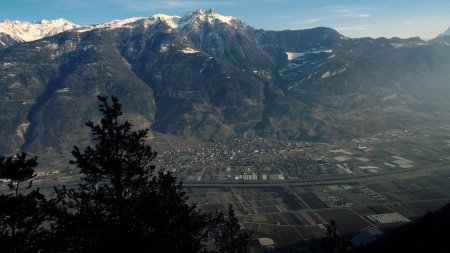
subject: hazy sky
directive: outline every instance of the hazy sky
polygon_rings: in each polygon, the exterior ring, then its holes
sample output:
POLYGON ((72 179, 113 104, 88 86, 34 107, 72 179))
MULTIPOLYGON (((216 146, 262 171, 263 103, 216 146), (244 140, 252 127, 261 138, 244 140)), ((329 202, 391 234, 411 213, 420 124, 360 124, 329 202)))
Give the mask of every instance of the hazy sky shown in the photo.
POLYGON ((81 25, 99 23, 116 19, 122 19, 134 16, 148 16, 158 13, 183 16, 189 10, 214 8, 219 14, 235 16, 254 27, 273 30, 294 29, 300 29, 321 26, 332 27, 348 37, 362 37, 366 36, 375 37, 391 37, 395 36, 404 37, 419 36, 426 39, 435 37, 450 27, 450 0, 128 0, 0 0, 0 19, 8 19, 34 21, 42 19, 53 19, 63 17, 81 25))

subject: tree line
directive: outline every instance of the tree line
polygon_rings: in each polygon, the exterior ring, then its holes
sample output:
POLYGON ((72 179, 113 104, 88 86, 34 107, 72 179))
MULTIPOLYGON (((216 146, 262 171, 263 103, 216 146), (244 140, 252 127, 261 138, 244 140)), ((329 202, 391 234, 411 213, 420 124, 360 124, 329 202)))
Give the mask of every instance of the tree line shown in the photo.
POLYGON ((77 187, 55 186, 56 197, 48 199, 37 189, 32 189, 32 180, 36 175, 33 169, 38 165, 36 157, 30 157, 25 153, 7 157, 0 156, 0 178, 7 181, 10 191, 0 195, 0 252, 7 252, 240 252, 245 252, 251 234, 242 230, 231 206, 225 212, 217 210, 215 214, 205 214, 194 204, 189 204, 187 195, 182 186, 170 172, 151 164, 157 154, 145 141, 149 129, 134 131, 130 122, 121 120, 122 106, 116 97, 107 98, 99 96, 99 109, 103 116, 98 125, 91 121, 85 124, 91 129, 92 143, 84 149, 74 146, 70 163, 80 168, 81 180, 77 187))

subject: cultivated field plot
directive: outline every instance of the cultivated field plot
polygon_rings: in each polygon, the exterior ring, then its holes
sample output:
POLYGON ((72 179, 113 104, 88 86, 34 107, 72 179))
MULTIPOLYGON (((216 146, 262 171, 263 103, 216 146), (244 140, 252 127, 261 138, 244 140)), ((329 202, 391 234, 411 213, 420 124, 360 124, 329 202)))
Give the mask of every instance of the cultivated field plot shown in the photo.
POLYGON ((325 208, 329 207, 321 200, 320 200, 316 194, 312 192, 308 192, 306 193, 302 193, 298 194, 303 200, 311 209, 316 209, 325 208))
MULTIPOLYGON (((278 245, 287 245, 296 243, 304 240, 304 236, 297 227, 291 226, 284 226, 267 224, 263 224, 245 223, 244 228, 255 232, 258 236, 264 237, 270 234, 270 238, 274 239, 278 245)), ((313 236, 317 238, 321 237, 323 235, 323 231, 318 227, 315 229, 304 230, 309 233, 308 236, 313 236)))
POLYGON ((237 212, 242 212, 242 207, 237 197, 228 188, 222 187, 224 188, 186 188, 186 191, 189 197, 188 202, 191 203, 196 203, 199 208, 204 212, 209 212, 213 213, 217 210, 226 210, 230 203, 237 212))
POLYGON ((449 202, 448 198, 447 200, 433 200, 429 201, 415 202, 399 204, 395 204, 387 205, 387 207, 399 213, 407 218, 412 219, 412 220, 424 215, 425 214, 429 211, 435 211, 439 209, 444 206, 444 205, 449 203, 449 202))
POLYGON ((362 192, 355 188, 344 191, 339 191, 340 194, 346 198, 349 202, 353 204, 353 206, 357 206, 374 205, 378 203, 378 201, 377 201, 370 196, 362 192))
POLYGON ((247 187, 188 188, 187 190, 190 197, 190 202, 195 202, 204 212, 215 212, 216 209, 225 210, 229 204, 233 205, 241 223, 247 229, 255 231, 258 235, 268 237, 280 242, 286 243, 286 240, 292 240, 292 243, 324 236, 324 225, 331 220, 336 220, 339 233, 351 235, 365 228, 372 226, 390 227, 404 224, 408 219, 412 220, 425 214, 429 211, 437 210, 450 201, 450 172, 445 171, 438 174, 426 174, 415 177, 407 177, 385 181, 377 180, 373 183, 346 185, 326 185, 299 187, 247 187), (339 206, 335 203, 345 203, 339 206))
POLYGON ((316 213, 321 216, 325 221, 335 220, 338 226, 338 232, 344 234, 348 234, 353 233, 362 229, 369 226, 371 224, 362 217, 354 212, 348 209, 335 209, 331 210, 320 210, 316 213))
MULTIPOLYGON (((325 224, 332 220, 336 221, 339 233, 351 236, 363 229, 374 226, 384 229, 390 229, 415 219, 431 211, 438 210, 450 201, 450 132, 447 130, 442 132, 424 131, 404 134, 390 133, 363 140, 357 140, 353 146, 343 145, 339 148, 323 146, 321 156, 328 161, 324 168, 333 169, 350 178, 355 175, 375 175, 365 180, 347 182, 343 184, 333 180, 328 184, 301 186, 286 186, 237 187, 230 186, 221 188, 190 188, 191 201, 199 203, 203 210, 211 212, 217 209, 225 209, 228 204, 232 204, 235 209, 241 223, 245 228, 254 231, 256 236, 272 238, 276 244, 286 245, 325 236, 325 224), (389 175, 377 176, 381 174, 389 175)), ((224 174, 224 170, 213 170, 214 173, 224 174)), ((202 172, 194 171, 193 177, 202 172)))
POLYGON ((305 238, 314 239, 321 238, 326 235, 322 227, 318 226, 296 226, 297 231, 305 238))
POLYGON ((360 216, 364 217, 368 215, 381 214, 385 213, 389 213, 393 212, 393 211, 385 206, 381 205, 375 205, 373 206, 362 206, 352 207, 351 210, 358 214, 360 216))

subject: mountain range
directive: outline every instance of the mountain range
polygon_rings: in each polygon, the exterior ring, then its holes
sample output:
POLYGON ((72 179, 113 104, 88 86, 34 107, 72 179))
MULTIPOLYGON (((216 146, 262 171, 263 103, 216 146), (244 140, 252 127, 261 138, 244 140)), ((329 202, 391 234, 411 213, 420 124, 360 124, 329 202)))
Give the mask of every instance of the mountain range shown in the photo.
POLYGON ((354 138, 386 129, 410 127, 415 124, 441 122, 450 120, 450 36, 442 36, 430 41, 424 41, 419 38, 402 39, 396 38, 347 38, 331 28, 321 27, 303 30, 268 31, 251 27, 237 18, 220 15, 214 11, 195 10, 182 17, 159 14, 149 17, 138 17, 95 25, 80 26, 64 19, 35 22, 4 21, 0 24, 0 134, 4 141, 0 143, 0 153, 8 153, 24 150, 34 152, 51 151, 67 151, 74 144, 87 142, 88 134, 83 122, 98 119, 96 95, 116 95, 124 105, 125 116, 139 128, 150 128, 152 136, 167 135, 203 141, 212 141, 223 138, 240 136, 248 131, 253 131, 261 137, 288 140, 328 141, 354 138))
POLYGON ((448 28, 445 32, 439 35, 438 37, 450 36, 450 28, 448 28))

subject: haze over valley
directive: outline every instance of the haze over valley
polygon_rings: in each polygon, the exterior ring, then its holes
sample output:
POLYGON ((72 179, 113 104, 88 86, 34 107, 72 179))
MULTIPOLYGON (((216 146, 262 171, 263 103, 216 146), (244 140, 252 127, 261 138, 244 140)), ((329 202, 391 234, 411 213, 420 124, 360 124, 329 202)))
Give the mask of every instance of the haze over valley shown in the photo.
MULTIPOLYGON (((79 25, 64 18, 34 22, 3 20, 0 25, 0 153, 9 156, 23 151, 40 157, 33 184, 49 196, 54 196, 53 187, 60 184, 75 186, 81 178, 78 169, 69 163, 74 145, 82 147, 95 143, 84 123, 101 120, 97 96, 116 96, 123 105, 123 118, 130 121, 135 129, 149 129, 147 141, 158 153, 154 163, 170 172, 183 183, 192 203, 196 203, 205 212, 226 209, 229 203, 234 207, 242 227, 255 233, 255 238, 272 238, 276 251, 295 246, 307 250, 309 241, 326 236, 329 220, 337 220, 338 234, 351 238, 374 226, 384 233, 415 220, 430 211, 441 209, 450 199, 450 28, 433 39, 409 38, 350 38, 329 26, 297 30, 266 30, 252 27, 237 17, 222 15, 214 10, 197 9, 182 16, 160 14, 144 17, 135 17, 90 25, 79 25)), ((263 252, 271 247, 250 244, 250 252, 263 252)), ((0 188, 8 192, 6 180, 0 188)))

